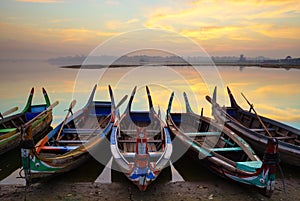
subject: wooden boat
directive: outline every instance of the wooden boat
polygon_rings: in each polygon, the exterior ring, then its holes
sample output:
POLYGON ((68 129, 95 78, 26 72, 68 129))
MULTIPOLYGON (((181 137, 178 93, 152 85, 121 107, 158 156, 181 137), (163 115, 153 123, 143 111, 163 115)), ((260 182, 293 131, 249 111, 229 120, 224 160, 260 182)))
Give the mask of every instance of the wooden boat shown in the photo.
POLYGON ((0 155, 6 152, 15 148, 20 144, 21 136, 21 127, 26 124, 32 124, 32 136, 36 139, 42 136, 47 130, 49 131, 52 120, 52 110, 46 112, 39 116, 39 118, 34 118, 42 112, 46 110, 46 108, 50 106, 50 101, 47 93, 43 87, 43 93, 45 100, 46 104, 32 105, 32 100, 34 93, 34 88, 32 88, 26 104, 24 109, 19 113, 5 117, 0 120, 0 155))
POLYGON ((188 101, 186 94, 184 92, 184 97, 186 105, 186 113, 171 113, 171 110, 174 93, 172 93, 168 105, 166 120, 168 126, 175 139, 178 138, 184 146, 190 149, 197 159, 201 160, 205 166, 215 173, 221 176, 242 184, 248 185, 257 189, 266 196, 271 196, 274 190, 276 169, 277 147, 276 140, 269 140, 265 153, 264 161, 261 161, 248 144, 236 134, 226 127, 224 127, 211 119, 202 115, 198 115, 193 112, 188 101))
MULTIPOLYGON (((81 109, 69 117, 50 132, 33 147, 24 148, 22 152, 22 163, 25 174, 25 177, 28 184, 38 178, 49 177, 47 176, 55 175, 69 171, 77 167, 87 160, 90 156, 89 152, 93 151, 97 146, 101 146, 101 144, 112 129, 114 121, 114 116, 111 112, 114 108, 114 100, 112 91, 109 85, 109 90, 111 98, 111 101, 92 101, 97 87, 97 84, 93 89, 86 105, 81 109)), ((30 132, 28 132, 24 139, 25 141, 31 139, 30 132)))
POLYGON ((249 112, 241 108, 237 103, 229 88, 227 87, 228 92, 231 104, 230 107, 221 108, 216 102, 216 88, 214 94, 213 114, 215 118, 221 122, 224 122, 227 127, 228 127, 248 142, 253 148, 258 153, 262 154, 268 142, 269 137, 268 133, 278 140, 278 147, 280 155, 280 159, 282 162, 297 166, 300 166, 300 130, 292 127, 271 119, 265 117, 259 116, 251 112, 253 110, 254 112, 253 105, 249 112), (262 123, 258 120, 260 119, 267 128, 268 132, 264 129, 262 123))
POLYGON ((150 93, 149 88, 146 86, 148 97, 149 111, 131 111, 131 107, 134 96, 136 92, 136 86, 134 89, 129 100, 127 108, 123 114, 113 127, 110 140, 111 142, 111 151, 114 158, 120 169, 127 177, 131 181, 139 187, 140 191, 145 191, 148 185, 157 178, 159 174, 168 163, 172 152, 172 145, 168 129, 165 124, 154 110, 150 93))

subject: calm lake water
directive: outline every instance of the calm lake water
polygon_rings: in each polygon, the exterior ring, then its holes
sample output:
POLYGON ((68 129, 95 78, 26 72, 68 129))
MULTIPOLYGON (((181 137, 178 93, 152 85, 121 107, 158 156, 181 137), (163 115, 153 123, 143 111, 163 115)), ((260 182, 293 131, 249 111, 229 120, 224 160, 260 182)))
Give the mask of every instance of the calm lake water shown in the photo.
MULTIPOLYGON (((164 117, 171 91, 175 92, 173 111, 181 111, 185 108, 183 103, 182 92, 186 91, 190 100, 192 108, 196 113, 200 113, 202 107, 204 110, 204 115, 211 116, 210 104, 205 99, 205 95, 211 95, 215 85, 218 85, 218 100, 221 105, 228 105, 229 101, 226 95, 226 86, 230 87, 238 102, 244 109, 250 108, 240 94, 242 91, 253 104, 256 110, 261 115, 266 116, 293 126, 300 129, 300 70, 294 69, 287 70, 283 69, 252 67, 220 67, 216 68, 208 67, 162 67, 152 66, 133 68, 135 67, 103 69, 94 70, 88 69, 84 70, 60 68, 43 62, 1 62, 0 67, 1 71, 0 78, 1 82, 0 91, 0 111, 3 112, 17 105, 20 112, 25 105, 31 87, 35 87, 35 95, 32 103, 44 103, 41 88, 45 87, 52 102, 59 100, 59 105, 53 109, 53 127, 62 121, 66 114, 65 110, 74 98, 78 101, 73 111, 80 109, 86 102, 94 84, 98 84, 95 100, 109 100, 107 84, 112 86, 117 102, 125 95, 130 94, 134 86, 139 86, 133 104, 133 110, 147 110, 148 105, 144 86, 149 84, 155 109, 160 108, 164 117)), ((5 156, 0 157, 0 179, 20 165, 18 151, 11 151, 9 157, 5 156)), ((89 181, 95 179, 99 173, 99 169, 89 173, 89 181)), ((73 174, 77 175, 84 171, 84 166, 67 176, 74 179, 73 174)), ((90 161, 87 165, 98 166, 101 171, 104 166, 94 161, 90 161)), ((120 113, 124 111, 127 101, 120 108, 120 113)), ((114 174, 114 178, 119 178, 118 174, 114 174)))
MULTIPOLYGON (((99 84, 95 98, 97 100, 109 100, 109 96, 107 87, 108 83, 112 86, 117 102, 126 94, 130 94, 134 86, 138 86, 138 90, 133 103, 133 109, 142 110, 147 110, 148 106, 144 86, 149 84, 155 109, 158 109, 158 104, 163 114, 165 112, 171 92, 175 91, 174 111, 179 111, 184 109, 182 94, 183 90, 187 92, 192 107, 195 112, 200 112, 202 107, 204 108, 204 114, 210 117, 210 104, 205 100, 205 96, 211 94, 215 85, 222 81, 223 88, 218 87, 218 100, 221 105, 229 104, 226 92, 226 86, 230 87, 238 102, 244 109, 250 108, 240 94, 242 91, 252 103, 259 114, 275 119, 296 127, 300 129, 300 70, 294 69, 287 70, 283 69, 252 67, 219 67, 216 69, 221 77, 216 79, 216 73, 208 74, 213 67, 162 67, 118 68, 95 70, 66 69, 53 66, 43 62, 13 62, 8 63, 0 63, 1 74, 0 75, 1 84, 0 89, 0 111, 2 112, 15 106, 19 106, 19 111, 24 108, 31 87, 35 87, 35 92, 33 103, 44 103, 41 88, 45 87, 52 102, 59 100, 60 104, 53 111, 54 116, 53 123, 55 125, 62 121, 66 113, 66 109, 73 98, 78 101, 73 111, 80 109, 86 102, 94 84, 99 84), (199 75, 199 73, 204 72, 204 75, 199 75), (198 69, 205 69, 197 71, 198 69)), ((123 111, 127 102, 125 102, 119 110, 123 111)))

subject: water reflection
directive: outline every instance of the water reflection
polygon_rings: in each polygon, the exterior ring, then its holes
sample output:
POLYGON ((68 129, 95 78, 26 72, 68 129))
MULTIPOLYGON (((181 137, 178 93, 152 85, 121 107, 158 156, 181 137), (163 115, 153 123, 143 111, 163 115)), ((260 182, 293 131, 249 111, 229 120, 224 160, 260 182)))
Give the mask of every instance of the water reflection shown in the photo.
MULTIPOLYGON (((229 85, 239 104, 246 109, 249 107, 240 94, 242 91, 254 105, 259 114, 275 119, 300 128, 300 82, 299 84, 300 71, 295 69, 286 70, 282 69, 271 69, 255 67, 247 67, 242 70, 238 67, 217 67, 220 73, 225 87, 229 85)), ((179 100, 174 102, 174 111, 179 111, 184 110, 184 104, 182 104, 182 92, 186 91, 190 97, 191 105, 194 111, 200 113, 201 107, 204 107, 204 115, 211 116, 210 104, 205 101, 204 97, 212 91, 214 85, 207 85, 199 74, 187 67, 160 68, 156 67, 144 69, 135 69, 129 67, 125 68, 115 68, 107 70, 104 77, 100 79, 97 93, 95 99, 102 100, 109 100, 109 96, 106 85, 111 84, 114 88, 116 99, 120 100, 125 94, 129 94, 133 86, 144 83, 146 77, 150 78, 148 82, 154 83, 151 87, 152 98, 156 108, 160 106, 162 113, 166 110, 168 100, 171 90, 175 90, 175 94, 179 100), (140 77, 132 77, 129 72, 133 70, 145 75, 140 77), (170 88, 161 87, 159 86, 169 86, 170 88), (154 77, 154 81, 150 80, 154 77)), ((65 115, 64 111, 68 106, 73 97, 74 87, 78 70, 60 68, 41 62, 25 62, 21 63, 1 63, 1 72, 0 77, 1 81, 0 92, 0 111, 4 111, 12 107, 19 106, 19 112, 25 104, 30 89, 33 85, 36 89, 33 103, 43 103, 43 97, 40 91, 42 87, 45 87, 52 102, 59 99, 60 103, 53 111, 54 117, 53 123, 54 125, 61 121, 65 115)), ((94 83, 82 83, 81 89, 76 91, 77 104, 73 111, 79 110, 86 103, 88 95, 94 83)), ((141 93, 141 96, 137 96, 135 107, 141 107, 136 109, 144 109, 148 105, 140 100, 145 100, 145 94, 141 93)), ((225 97, 226 93, 225 88, 218 91, 218 96, 225 97)), ((219 99, 222 105, 229 104, 228 98, 223 100, 219 99)), ((98 70, 90 70, 91 73, 98 70)), ((122 106, 121 111, 125 108, 122 106)))
MULTIPOLYGON (((98 81, 98 86, 95 100, 109 100, 107 85, 112 85, 117 102, 126 94, 130 94, 133 86, 137 85, 141 90, 138 89, 133 110, 147 110, 148 104, 143 100, 147 100, 144 90, 145 83, 150 83, 150 88, 154 105, 156 110, 160 107, 164 119, 169 97, 172 90, 175 91, 175 97, 173 110, 179 112, 183 111, 185 107, 183 103, 182 92, 186 91, 190 101, 192 109, 199 114, 203 106, 205 116, 211 116, 210 104, 206 102, 204 97, 210 94, 214 87, 214 84, 207 84, 202 77, 189 67, 180 66, 176 67, 157 67, 135 68, 130 67, 122 68, 112 68, 102 72, 104 76, 98 81)), ((60 103, 53 111, 53 127, 62 121, 66 114, 65 110, 69 105, 72 99, 76 97, 77 103, 73 111, 80 109, 86 102, 92 88, 95 83, 90 83, 86 82, 78 83, 77 74, 80 70, 59 68, 42 62, 25 62, 21 63, 0 63, 1 71, 0 78, 1 82, 0 91, 0 111, 2 112, 14 106, 18 106, 20 111, 25 105, 30 89, 34 86, 36 90, 33 103, 44 103, 44 99, 41 91, 42 87, 45 87, 52 102, 59 99, 60 103), (79 88, 73 89, 75 84, 80 84, 79 88)), ((224 86, 229 86, 234 94, 236 99, 241 107, 245 109, 250 108, 240 94, 242 91, 254 105, 256 110, 260 114, 275 119, 296 127, 300 130, 300 71, 295 69, 286 70, 284 69, 271 69, 255 67, 249 67, 241 69, 237 66, 235 67, 218 67, 218 70, 221 75, 224 86)), ((1 157, 0 179, 5 177, 20 166, 19 150, 15 150, 10 153, 8 158, 5 156, 1 157)), ((85 165, 79 171, 85 172, 91 165, 97 167, 98 170, 90 174, 88 180, 93 181, 100 173, 104 166, 95 162, 93 159, 85 165)), ((218 89, 218 97, 227 97, 226 87, 218 89)), ((78 171, 73 171, 68 174, 68 178, 73 182, 74 175, 78 175, 78 171)), ((229 99, 219 99, 220 105, 229 105, 229 99)), ((114 180, 124 179, 123 175, 118 177, 119 173, 113 173, 114 180)), ((86 70, 89 74, 98 73, 103 70, 86 70)), ((209 76, 209 68, 201 67, 195 67, 205 71, 209 76)), ((173 165, 180 170, 180 173, 186 172, 176 163, 173 165)), ((126 104, 119 109, 123 112, 126 104)), ((214 77, 206 77, 206 79, 214 79, 214 77)), ((190 176, 183 175, 187 178, 190 176)))

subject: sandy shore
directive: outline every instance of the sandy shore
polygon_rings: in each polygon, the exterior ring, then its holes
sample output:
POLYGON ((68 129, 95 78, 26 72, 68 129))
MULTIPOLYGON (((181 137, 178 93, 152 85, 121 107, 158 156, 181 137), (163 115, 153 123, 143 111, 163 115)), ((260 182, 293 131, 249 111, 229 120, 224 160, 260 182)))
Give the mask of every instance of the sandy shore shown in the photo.
MULTIPOLYGON (((35 184, 28 188, 25 194, 25 187, 17 186, 0 186, 0 200, 26 200, 37 200, 41 201, 58 200, 161 200, 172 200, 176 201, 185 200, 238 200, 251 201, 257 200, 261 201, 266 200, 274 201, 281 200, 287 200, 283 191, 283 187, 280 178, 277 179, 276 184, 276 189, 271 198, 266 198, 253 189, 244 186, 240 186, 230 181, 220 178, 212 181, 190 182, 164 183, 162 184, 154 183, 150 185, 146 192, 141 192, 133 185, 129 182, 121 183, 115 182, 111 184, 96 184, 88 182, 80 183, 71 183, 50 181, 46 183, 35 184)), ((300 179, 289 178, 285 180, 288 194, 288 200, 299 200, 300 179)))

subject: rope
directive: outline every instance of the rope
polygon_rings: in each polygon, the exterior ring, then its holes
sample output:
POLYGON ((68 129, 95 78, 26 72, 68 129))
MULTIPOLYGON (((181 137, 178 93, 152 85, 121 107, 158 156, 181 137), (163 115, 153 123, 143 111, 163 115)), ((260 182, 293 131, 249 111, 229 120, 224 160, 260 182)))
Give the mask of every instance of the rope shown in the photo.
POLYGON ((69 109, 65 109, 64 111, 67 111, 71 113, 72 116, 73 114, 73 113, 71 108, 67 108, 69 109))
POLYGON ((280 165, 281 164, 277 164, 278 167, 280 171, 282 184, 283 185, 283 189, 285 194, 286 200, 290 200, 288 198, 288 194, 287 194, 285 182, 284 177, 283 171, 280 165))

